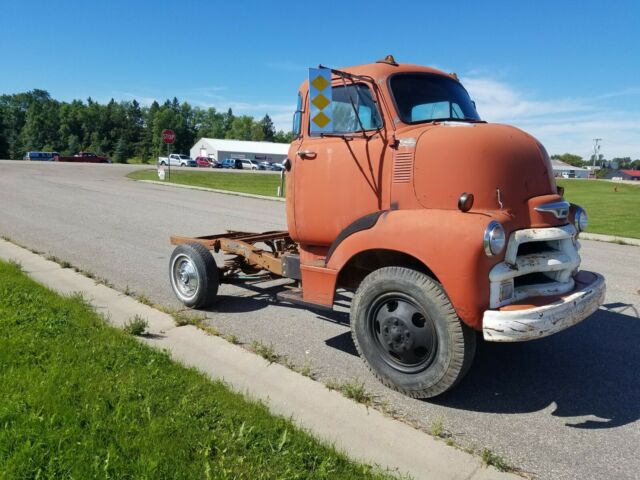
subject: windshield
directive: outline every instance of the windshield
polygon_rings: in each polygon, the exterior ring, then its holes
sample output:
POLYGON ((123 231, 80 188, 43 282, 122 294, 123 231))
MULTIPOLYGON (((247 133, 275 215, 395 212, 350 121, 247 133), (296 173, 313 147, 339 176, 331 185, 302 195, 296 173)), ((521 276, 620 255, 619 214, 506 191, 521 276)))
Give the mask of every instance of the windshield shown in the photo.
POLYGON ((180 159, 191 160, 191 158, 189 156, 185 155, 180 155, 180 157, 179 155, 180 159))
POLYGON ((480 121, 480 118, 466 90, 456 81, 445 76, 432 74, 416 73, 412 74, 397 74, 390 78, 390 87, 399 116, 404 123, 411 124, 439 120, 480 121))

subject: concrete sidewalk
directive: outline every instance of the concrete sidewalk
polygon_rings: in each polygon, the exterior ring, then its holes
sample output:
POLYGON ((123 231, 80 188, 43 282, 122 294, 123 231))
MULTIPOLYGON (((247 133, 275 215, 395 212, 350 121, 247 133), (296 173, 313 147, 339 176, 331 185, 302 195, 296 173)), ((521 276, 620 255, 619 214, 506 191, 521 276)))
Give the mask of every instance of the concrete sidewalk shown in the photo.
POLYGON ((114 326, 121 327, 136 314, 148 319, 150 335, 139 339, 156 348, 169 350, 174 359, 189 367, 195 367, 213 379, 222 379, 233 389, 244 393, 250 398, 264 402, 273 413, 287 417, 325 442, 333 444, 354 460, 377 465, 419 479, 447 480, 516 479, 521 477, 485 467, 477 457, 448 446, 433 437, 396 420, 387 417, 377 410, 358 404, 314 381, 277 364, 270 364, 262 358, 218 337, 211 336, 193 326, 176 327, 172 317, 79 274, 4 240, 0 240, 0 259, 18 261, 30 277, 62 295, 81 291, 99 313, 103 313, 114 326))

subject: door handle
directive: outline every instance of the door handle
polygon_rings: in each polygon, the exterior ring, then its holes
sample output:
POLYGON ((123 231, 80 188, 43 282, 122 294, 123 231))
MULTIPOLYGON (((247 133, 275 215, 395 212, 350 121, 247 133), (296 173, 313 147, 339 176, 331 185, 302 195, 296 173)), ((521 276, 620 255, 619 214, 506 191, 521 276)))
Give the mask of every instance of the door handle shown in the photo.
POLYGON ((301 151, 297 151, 297 155, 302 159, 308 158, 306 159, 312 159, 316 157, 316 152, 308 150, 299 150, 301 151))

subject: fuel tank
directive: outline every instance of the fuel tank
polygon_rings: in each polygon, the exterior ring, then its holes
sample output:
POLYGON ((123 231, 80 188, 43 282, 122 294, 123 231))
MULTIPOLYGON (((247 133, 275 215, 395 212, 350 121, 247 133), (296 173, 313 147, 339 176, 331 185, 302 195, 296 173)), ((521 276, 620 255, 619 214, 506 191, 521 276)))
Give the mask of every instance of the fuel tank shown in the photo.
POLYGON ((527 217, 531 210, 531 198, 542 197, 547 201, 556 195, 556 187, 551 164, 547 153, 543 146, 532 136, 514 127, 500 124, 451 122, 431 125, 413 133, 416 137, 413 183, 416 200, 422 207, 430 209, 456 209, 459 196, 464 192, 473 193, 475 199, 473 211, 487 211, 498 210, 509 213, 513 217, 520 215, 527 217))

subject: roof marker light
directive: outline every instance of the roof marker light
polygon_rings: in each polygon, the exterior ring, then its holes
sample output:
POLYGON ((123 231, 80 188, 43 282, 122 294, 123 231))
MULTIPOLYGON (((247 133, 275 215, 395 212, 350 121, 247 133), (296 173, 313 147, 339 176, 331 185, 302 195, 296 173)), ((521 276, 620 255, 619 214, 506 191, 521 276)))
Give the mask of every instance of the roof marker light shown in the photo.
POLYGON ((395 66, 398 66, 398 64, 395 60, 393 56, 393 55, 388 54, 390 55, 386 55, 383 59, 376 61, 376 63, 384 63, 395 66))

